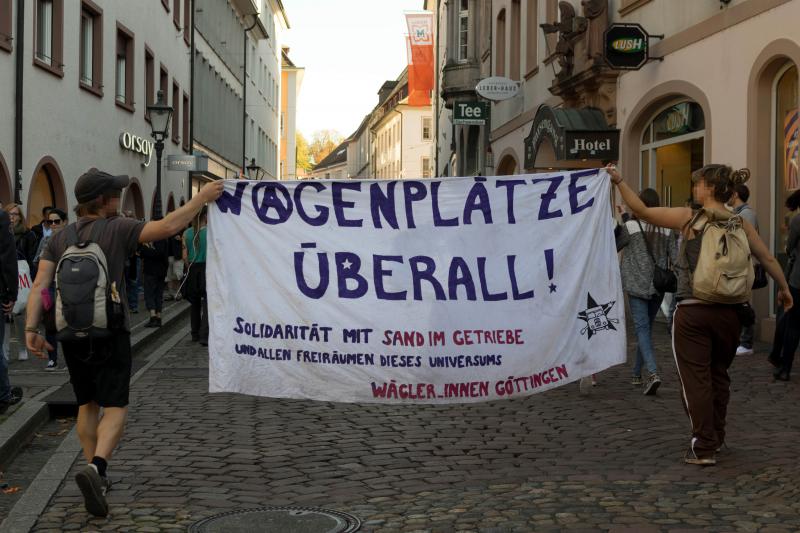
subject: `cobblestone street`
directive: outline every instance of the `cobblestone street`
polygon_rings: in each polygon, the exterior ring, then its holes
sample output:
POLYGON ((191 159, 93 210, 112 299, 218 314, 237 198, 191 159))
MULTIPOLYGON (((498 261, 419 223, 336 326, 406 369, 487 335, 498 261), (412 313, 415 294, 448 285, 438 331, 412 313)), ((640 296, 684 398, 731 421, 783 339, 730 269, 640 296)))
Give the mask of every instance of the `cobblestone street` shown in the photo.
POLYGON ((363 519, 363 531, 480 531, 484 532, 572 530, 651 531, 800 531, 800 468, 795 460, 800 424, 793 412, 800 398, 796 383, 773 382, 762 353, 734 361, 733 394, 729 417, 729 449, 721 454, 716 467, 704 468, 682 464, 682 454, 688 441, 688 425, 679 402, 678 389, 666 335, 657 341, 659 362, 666 371, 658 397, 646 397, 630 384, 627 366, 616 367, 598 376, 599 382, 588 397, 580 395, 576 383, 525 399, 464 406, 388 406, 340 404, 207 394, 207 355, 185 339, 135 383, 128 432, 109 469, 115 485, 110 494, 111 517, 90 520, 70 474, 36 525, 35 531, 182 531, 199 519, 228 510, 273 505, 317 506, 347 512, 363 519))

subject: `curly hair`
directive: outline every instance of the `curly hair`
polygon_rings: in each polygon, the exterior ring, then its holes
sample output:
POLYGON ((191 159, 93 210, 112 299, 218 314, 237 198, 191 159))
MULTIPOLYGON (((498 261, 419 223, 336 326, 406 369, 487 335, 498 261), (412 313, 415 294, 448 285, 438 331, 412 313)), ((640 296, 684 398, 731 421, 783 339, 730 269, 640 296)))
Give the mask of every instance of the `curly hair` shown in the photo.
POLYGON ((719 164, 709 164, 692 173, 692 182, 694 183, 703 180, 707 186, 712 187, 715 200, 726 203, 732 195, 736 186, 742 185, 750 179, 750 170, 746 168, 739 169, 734 171, 730 166, 719 164))

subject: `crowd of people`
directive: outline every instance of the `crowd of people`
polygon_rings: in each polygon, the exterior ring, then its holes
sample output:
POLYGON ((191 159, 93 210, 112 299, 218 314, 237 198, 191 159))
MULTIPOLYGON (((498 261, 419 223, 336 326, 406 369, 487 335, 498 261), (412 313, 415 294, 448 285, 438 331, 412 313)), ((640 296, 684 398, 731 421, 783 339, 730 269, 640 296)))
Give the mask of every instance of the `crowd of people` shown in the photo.
MULTIPOLYGON (((97 516, 107 516, 108 462, 125 429, 131 372, 130 315, 138 312, 140 286, 149 316, 148 327, 161 327, 164 298, 184 298, 191 303, 191 336, 193 342, 208 343, 205 267, 207 250, 205 205, 222 195, 222 181, 206 185, 189 202, 161 219, 145 222, 129 215, 118 216, 121 192, 129 183, 128 178, 92 169, 76 180, 77 220, 71 225, 63 209, 45 208, 42 222, 28 229, 21 207, 12 203, 0 212, 0 313, 16 339, 19 358, 28 358, 28 352, 48 360, 48 368, 56 368, 60 344, 79 407, 77 429, 87 464, 75 477, 88 511, 97 516), (18 274, 26 272, 33 283, 25 306, 14 305, 22 300, 18 274), (59 279, 58 304, 53 288, 59 279), (58 266, 70 259, 70 269, 58 266)), ((747 169, 736 171, 725 165, 708 165, 692 174, 692 197, 685 207, 662 207, 657 192, 648 188, 637 194, 624 181, 614 165, 605 167, 628 210, 615 234, 620 255, 620 271, 637 342, 631 381, 647 395, 655 395, 665 375, 653 349, 652 330, 659 310, 666 310, 683 401, 693 433, 684 459, 688 464, 713 465, 725 441, 730 384, 728 370, 735 356, 753 353, 753 314, 749 301, 757 267, 775 280, 780 311, 772 350, 767 359, 775 366, 774 379, 789 381, 795 351, 800 341, 800 310, 792 305, 800 295, 800 269, 795 262, 800 245, 800 214, 791 219, 787 249, 790 260, 786 274, 759 237, 756 216, 748 204, 747 169), (720 271, 720 261, 728 266, 720 271)), ((0 411, 21 400, 22 390, 9 384, 7 369, 8 348, 0 341, 0 411)), ((785 207, 794 212, 800 210, 800 190, 790 196, 785 207)))
MULTIPOLYGON (((690 464, 713 465, 725 441, 727 408, 730 396, 730 378, 727 372, 735 357, 753 353, 754 313, 750 305, 751 291, 767 285, 766 274, 775 280, 780 309, 772 350, 767 360, 775 367, 773 375, 776 380, 789 381, 794 354, 800 340, 800 313, 793 303, 800 295, 800 271, 795 260, 800 249, 800 215, 795 214, 790 223, 786 252, 790 259, 786 274, 759 237, 757 218, 748 203, 750 191, 745 184, 751 174, 746 168, 736 171, 725 165, 707 165, 692 174, 692 196, 685 207, 661 207, 657 191, 647 188, 637 195, 623 180, 613 164, 606 169, 630 213, 615 232, 622 280, 634 326, 637 349, 632 372, 632 384, 643 387, 645 396, 655 394, 661 380, 652 344, 652 327, 666 293, 672 293, 666 313, 672 336, 672 345, 683 401, 692 429, 692 436, 684 461, 690 464), (643 367, 650 376, 642 380, 643 367)), ((786 208, 794 213, 800 208, 800 190, 786 201, 786 208)))

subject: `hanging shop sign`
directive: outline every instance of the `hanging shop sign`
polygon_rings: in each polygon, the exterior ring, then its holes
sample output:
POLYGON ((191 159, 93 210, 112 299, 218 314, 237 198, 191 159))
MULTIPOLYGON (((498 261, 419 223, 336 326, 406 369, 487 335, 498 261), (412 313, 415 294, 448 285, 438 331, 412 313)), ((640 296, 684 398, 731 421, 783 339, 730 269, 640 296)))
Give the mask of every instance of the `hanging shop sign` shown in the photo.
POLYGON ((554 108, 542 104, 534 118, 529 135, 524 140, 525 155, 524 160, 526 169, 536 168, 536 159, 541 145, 546 139, 552 146, 553 154, 556 161, 595 160, 617 160, 619 156, 619 145, 620 131, 608 126, 602 112, 596 109, 554 108))
POLYGON ((487 78, 479 82, 475 89, 479 95, 489 100, 496 101, 506 100, 516 95, 519 90, 519 83, 508 78, 495 76, 487 78))
POLYGON ((489 106, 488 102, 457 102, 453 104, 453 123, 457 125, 485 125, 489 112, 489 106))
POLYGON ((179 171, 202 172, 208 171, 208 157, 204 155, 167 155, 167 170, 172 171, 179 171))
POLYGON ((129 132, 124 132, 120 134, 119 141, 120 146, 124 149, 144 156, 147 160, 142 162, 142 166, 148 167, 151 161, 154 149, 154 142, 135 135, 129 132))
POLYGON ((649 42, 650 36, 640 24, 612 24, 604 33, 604 52, 605 60, 611 68, 619 70, 638 70, 649 61, 649 42))

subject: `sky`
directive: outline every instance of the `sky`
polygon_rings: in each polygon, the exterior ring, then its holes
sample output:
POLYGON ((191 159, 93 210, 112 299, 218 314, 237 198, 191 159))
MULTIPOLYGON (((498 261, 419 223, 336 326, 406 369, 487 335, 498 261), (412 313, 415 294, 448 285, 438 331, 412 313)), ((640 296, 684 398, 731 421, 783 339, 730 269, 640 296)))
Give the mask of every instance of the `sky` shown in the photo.
POLYGON ((407 63, 405 37, 407 30, 404 15, 405 11, 422 11, 424 0, 282 0, 291 28, 282 35, 282 45, 290 47, 289 57, 296 66, 305 68, 298 104, 297 128, 309 141, 316 130, 335 129, 344 137, 349 136, 378 102, 377 92, 384 81, 396 79, 407 63))

